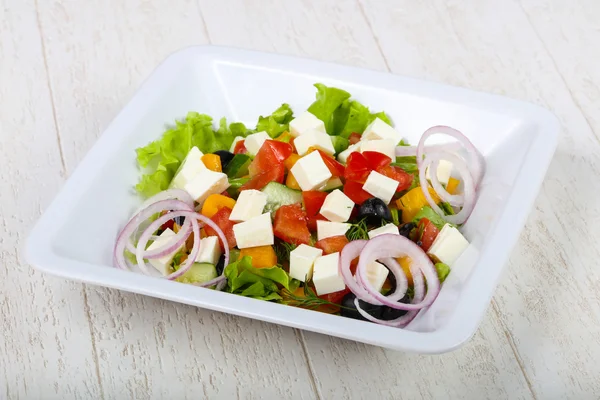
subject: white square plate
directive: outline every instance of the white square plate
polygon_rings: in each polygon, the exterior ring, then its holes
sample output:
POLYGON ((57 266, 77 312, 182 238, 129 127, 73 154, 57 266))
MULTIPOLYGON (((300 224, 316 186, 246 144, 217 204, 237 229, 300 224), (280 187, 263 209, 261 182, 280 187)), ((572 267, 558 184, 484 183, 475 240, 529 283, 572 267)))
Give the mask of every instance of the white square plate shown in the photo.
POLYGON ((75 171, 32 231, 26 249, 28 261, 40 270, 66 278, 143 294, 220 311, 400 350, 424 353, 441 353, 457 348, 474 334, 489 302, 500 275, 532 206, 556 146, 559 127, 556 117, 540 107, 505 98, 379 72, 291 57, 216 47, 192 47, 173 54, 157 68, 104 133, 75 171), (392 118, 396 127, 414 144, 426 128, 435 125, 449 125, 465 133, 482 152, 487 162, 487 171, 480 190, 477 206, 463 231, 472 244, 453 269, 435 303, 404 330, 248 298, 124 271, 112 267, 112 250, 116 234, 142 200, 132 190, 140 175, 135 164, 135 149, 159 137, 174 120, 181 119, 191 110, 253 125, 259 115, 269 114, 285 101, 298 113, 314 101, 316 81, 343 88, 374 111, 385 110, 392 118))

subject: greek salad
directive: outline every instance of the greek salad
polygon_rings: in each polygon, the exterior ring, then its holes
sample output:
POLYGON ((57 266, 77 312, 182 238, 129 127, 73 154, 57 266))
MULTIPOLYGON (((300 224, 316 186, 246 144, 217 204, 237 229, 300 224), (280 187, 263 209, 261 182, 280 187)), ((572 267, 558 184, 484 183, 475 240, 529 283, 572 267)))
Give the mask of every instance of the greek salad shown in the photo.
POLYGON ((410 323, 421 310, 432 304, 456 261, 469 245, 459 229, 472 212, 485 167, 482 155, 461 132, 446 126, 436 126, 425 131, 416 147, 408 145, 387 114, 370 110, 345 91, 317 83, 316 101, 298 115, 285 103, 270 115, 261 117, 252 129, 239 122, 228 124, 224 117, 215 131, 211 116, 192 112, 152 143, 137 149, 137 162, 143 173, 135 189, 146 201, 118 234, 114 249, 114 262, 117 267, 233 294, 349 317, 400 328, 410 323), (455 140, 446 145, 425 145, 433 134, 449 135, 455 140))

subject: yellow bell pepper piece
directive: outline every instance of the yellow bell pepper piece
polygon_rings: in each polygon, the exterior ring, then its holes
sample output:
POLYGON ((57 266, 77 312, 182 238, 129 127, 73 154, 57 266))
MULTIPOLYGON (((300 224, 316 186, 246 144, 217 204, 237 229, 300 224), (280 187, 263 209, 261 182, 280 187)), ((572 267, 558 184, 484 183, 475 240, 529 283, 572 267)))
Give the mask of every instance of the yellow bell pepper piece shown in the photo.
POLYGON ((446 190, 448 193, 452 195, 456 194, 457 189, 459 184, 460 184, 460 180, 450 177, 447 185, 446 190))
POLYGON ((202 161, 208 169, 217 172, 222 172, 222 168, 221 161, 219 156, 215 154, 204 154, 202 157, 202 161))
POLYGON ((298 183, 296 179, 293 175, 292 172, 288 172, 288 174, 286 178, 286 183, 285 181, 286 186, 290 188, 290 189, 301 190, 302 190, 298 183))
POLYGON ((412 262, 411 258, 404 256, 406 257, 401 257, 396 259, 399 263, 403 271, 407 277, 409 287, 413 285, 413 280, 412 275, 410 270, 410 266, 412 262))
POLYGON ((301 157, 301 156, 295 153, 293 153, 284 161, 284 165, 288 171, 290 170, 301 157))
POLYGON ((231 209, 235 206, 236 202, 235 200, 226 196, 219 194, 213 194, 208 196, 203 205, 201 210, 201 214, 209 218, 210 218, 216 214, 218 210, 224 207, 227 207, 231 209))
POLYGON ((294 137, 287 131, 285 131, 279 135, 275 140, 280 141, 287 143, 291 142, 289 141, 294 137))
MULTIPOLYGON (((404 195, 395 202, 399 210, 402 210, 402 219, 405 224, 411 221, 421 208, 428 205, 427 199, 425 197, 420 186, 417 186, 404 195)), ((429 187, 429 192, 437 205, 441 200, 433 188, 429 187)))
POLYGON ((256 268, 268 268, 277 265, 277 257, 275 252, 272 246, 268 245, 266 246, 261 246, 249 248, 241 249, 239 257, 240 259, 246 256, 250 256, 252 259, 252 266, 256 268))

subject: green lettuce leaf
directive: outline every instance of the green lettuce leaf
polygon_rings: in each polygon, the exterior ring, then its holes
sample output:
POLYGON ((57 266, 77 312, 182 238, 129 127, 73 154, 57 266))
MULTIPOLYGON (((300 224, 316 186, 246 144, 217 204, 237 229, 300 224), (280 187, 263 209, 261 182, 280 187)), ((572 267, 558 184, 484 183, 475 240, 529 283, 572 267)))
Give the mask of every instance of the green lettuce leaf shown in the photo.
POLYGON ((450 268, 447 264, 441 263, 436 263, 435 266, 438 276, 440 283, 443 283, 449 274, 450 272, 450 268))
POLYGON ((348 139, 341 136, 332 136, 331 139, 335 152, 335 154, 339 154, 341 152, 345 150, 349 147, 349 141, 348 139))
POLYGON ((340 125, 344 125, 348 115, 347 106, 340 108, 350 97, 350 93, 338 88, 330 87, 320 83, 314 85, 317 89, 316 100, 309 106, 308 111, 324 122, 327 133, 331 135, 336 135, 340 132, 336 132, 340 125), (336 123, 336 117, 338 121, 342 121, 344 124, 336 123), (336 110, 340 109, 335 116, 336 110))
POLYGON ((281 286, 289 290, 293 285, 293 281, 289 276, 282 268, 275 266, 268 268, 254 268, 251 263, 251 257, 246 256, 234 262, 229 264, 225 269, 224 273, 228 280, 227 291, 244 296, 255 298, 273 300, 280 299, 279 292, 279 287, 281 286))
POLYGON ((271 138, 275 138, 285 131, 289 130, 289 123, 293 118, 293 112, 288 104, 284 103, 270 115, 265 117, 261 116, 259 118, 256 127, 256 132, 266 131, 271 138))
POLYGON ((418 224, 421 219, 426 218, 436 226, 440 231, 447 222, 430 207, 429 206, 425 206, 419 210, 413 219, 414 223, 418 224))

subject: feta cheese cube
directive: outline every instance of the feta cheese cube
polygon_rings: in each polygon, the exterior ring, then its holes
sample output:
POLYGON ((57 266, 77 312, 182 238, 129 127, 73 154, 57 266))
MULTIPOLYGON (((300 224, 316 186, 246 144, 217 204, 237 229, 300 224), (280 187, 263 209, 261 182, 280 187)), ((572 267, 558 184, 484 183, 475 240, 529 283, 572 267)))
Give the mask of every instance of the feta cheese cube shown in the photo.
POLYGON ((206 169, 206 167, 201 159, 204 154, 195 146, 190 149, 190 150, 183 161, 170 184, 171 188, 183 189, 185 185, 195 177, 201 170, 206 169))
MULTIPOLYGON (((176 249, 172 252, 160 258, 150 259, 148 260, 151 265, 164 276, 168 275, 172 272, 171 268, 171 264, 176 253, 182 250, 186 243, 183 243, 180 247, 176 249)), ((173 237, 177 234, 173 231, 169 227, 160 234, 160 235, 146 250, 153 250, 158 249, 173 241, 173 237)))
POLYGON ((373 122, 366 127, 362 135, 361 139, 364 140, 391 139, 396 146, 402 139, 402 135, 389 125, 380 118, 376 118, 373 122))
POLYGON ((195 262, 202 263, 208 263, 212 264, 216 266, 222 254, 221 247, 219 243, 219 238, 216 236, 210 236, 203 238, 200 242, 200 248, 197 256, 195 262))
POLYGON ((264 213, 262 215, 252 218, 247 221, 234 225, 233 228, 234 234, 237 242, 237 246, 241 249, 274 244, 274 237, 270 213, 264 213))
POLYGON ((209 195, 221 193, 229 187, 229 183, 227 175, 223 173, 210 170, 205 168, 197 173, 193 179, 184 185, 183 189, 189 193, 195 201, 199 203, 201 206, 209 195))
POLYGON ((389 157, 394 161, 396 157, 395 154, 396 144, 390 139, 381 139, 377 140, 366 140, 360 142, 360 151, 362 152, 369 151, 378 152, 383 154, 389 157))
POLYGON ((319 152, 314 151, 303 157, 298 160, 291 169, 292 174, 296 179, 299 185, 303 191, 313 190, 319 188, 326 183, 328 179, 332 177, 331 173, 324 162, 319 152))
POLYGON ((351 145, 345 150, 339 153, 337 157, 338 161, 346 165, 347 161, 347 160, 351 153, 355 152, 360 150, 360 145, 361 144, 357 143, 351 145))
POLYGON ((236 145, 239 141, 244 141, 244 137, 238 136, 236 136, 233 141, 229 151, 232 153, 234 152, 236 145))
POLYGON ((311 113, 306 111, 297 117, 290 121, 289 126, 289 130, 291 135, 295 137, 302 135, 306 132, 312 130, 316 130, 321 132, 326 133, 324 122, 319 119, 311 113))
POLYGON ((392 223, 390 223, 378 228, 374 229, 368 232, 368 235, 370 239, 371 239, 377 236, 385 234, 392 234, 399 235, 399 230, 397 226, 392 223))
POLYGON ((317 220, 317 234, 318 240, 320 240, 331 237, 345 235, 352 225, 348 223, 333 222, 317 220))
POLYGON ((314 262, 312 279, 315 286, 316 291, 319 296, 339 291, 344 290, 346 286, 342 277, 339 272, 339 252, 319 257, 314 262))
POLYGON ((367 265, 367 274, 366 276, 368 281, 374 286, 375 290, 379 292, 382 288, 389 273, 389 270, 382 264, 376 261, 374 261, 367 265))
MULTIPOLYGON (((439 161, 439 166, 438 166, 436 175, 438 180, 441 184, 447 185, 452 173, 453 165, 451 162, 443 159, 439 161)), ((432 164, 428 169, 427 167, 426 175, 426 179, 430 180, 430 171, 432 164)))
POLYGON ((245 190, 241 191, 230 215, 229 220, 239 222, 245 221, 263 214, 263 210, 267 202, 267 195, 261 191, 255 190, 245 190))
POLYGON ((247 136, 244 143, 249 155, 255 156, 258 152, 266 140, 270 139, 270 136, 265 131, 261 131, 247 136))
POLYGON ((397 189, 399 182, 381 174, 375 171, 371 171, 365 183, 362 188, 367 192, 372 195, 382 200, 388 205, 397 189))
POLYGON ((445 224, 428 251, 428 254, 441 262, 446 264, 451 267, 459 257, 468 247, 469 243, 460 232, 459 230, 449 224, 445 224))
POLYGON ((335 152, 330 136, 326 133, 321 132, 316 130, 310 130, 297 137, 294 141, 294 145, 299 155, 304 156, 312 146, 328 154, 333 155, 335 152))
POLYGON ((313 265, 315 260, 322 255, 323 250, 303 244, 300 244, 297 248, 290 252, 290 262, 289 275, 293 278, 304 282, 312 276, 313 265))
POLYGON ((336 189, 326 196, 326 197, 320 212, 327 219, 334 222, 344 222, 348 221, 354 207, 354 202, 339 189, 336 189))

